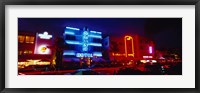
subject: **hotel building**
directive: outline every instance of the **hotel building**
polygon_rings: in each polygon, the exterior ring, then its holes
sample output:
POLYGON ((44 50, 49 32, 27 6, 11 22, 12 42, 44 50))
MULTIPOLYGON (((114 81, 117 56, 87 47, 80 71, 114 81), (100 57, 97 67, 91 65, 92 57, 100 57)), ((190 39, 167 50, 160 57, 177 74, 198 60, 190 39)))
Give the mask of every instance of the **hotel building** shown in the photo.
POLYGON ((136 60, 149 59, 153 59, 154 57, 155 51, 154 53, 155 49, 154 46, 155 46, 154 42, 150 40, 147 38, 141 36, 135 35, 133 36, 116 37, 110 37, 110 49, 109 47, 110 55, 110 60, 136 60))
POLYGON ((102 59, 102 32, 96 31, 91 30, 86 27, 82 28, 84 29, 70 27, 66 27, 64 32, 63 34, 64 40, 68 47, 68 49, 64 50, 63 53, 63 61, 66 62, 79 62, 83 59, 87 59, 86 58, 92 61, 101 61, 102 59))

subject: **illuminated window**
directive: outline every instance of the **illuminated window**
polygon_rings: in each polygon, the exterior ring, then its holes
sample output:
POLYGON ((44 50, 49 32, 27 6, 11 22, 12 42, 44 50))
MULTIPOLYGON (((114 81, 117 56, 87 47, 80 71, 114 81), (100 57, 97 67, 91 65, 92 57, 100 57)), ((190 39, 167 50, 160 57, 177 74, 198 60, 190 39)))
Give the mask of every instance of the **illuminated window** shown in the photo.
POLYGON ((29 53, 27 49, 26 51, 25 49, 24 54, 28 54, 29 53))
POLYGON ((32 54, 34 52, 30 51, 29 50, 29 54, 32 54))
POLYGON ((18 36, 18 42, 23 43, 24 43, 25 36, 20 36, 22 35, 18 36))
POLYGON ((22 55, 23 52, 22 51, 18 51, 18 55, 22 55))
POLYGON ((34 37, 32 36, 26 36, 26 43, 30 43, 33 44, 34 42, 34 37))
POLYGON ((24 54, 32 54, 33 52, 29 50, 24 50, 24 54))

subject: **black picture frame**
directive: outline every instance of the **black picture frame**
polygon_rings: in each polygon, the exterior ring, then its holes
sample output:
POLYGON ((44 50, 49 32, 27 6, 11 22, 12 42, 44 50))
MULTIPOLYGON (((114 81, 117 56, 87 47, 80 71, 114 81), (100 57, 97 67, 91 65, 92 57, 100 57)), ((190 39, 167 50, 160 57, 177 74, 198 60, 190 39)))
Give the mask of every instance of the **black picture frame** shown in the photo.
POLYGON ((112 92, 119 93, 161 93, 159 92, 168 93, 200 93, 199 82, 200 73, 199 68, 200 68, 199 59, 198 55, 199 55, 199 44, 200 20, 200 0, 1 0, 0 3, 0 60, 1 58, 0 65, 0 89, 1 93, 52 93, 81 93, 83 92, 88 93, 92 93, 94 92, 99 93, 103 92, 104 93, 108 93, 112 92), (64 88, 66 89, 60 88, 50 88, 52 89, 46 88, 18 88, 5 88, 5 60, 5 41, 6 43, 5 36, 5 6, 8 5, 195 5, 195 83, 195 88, 138 88, 91 88, 64 88))

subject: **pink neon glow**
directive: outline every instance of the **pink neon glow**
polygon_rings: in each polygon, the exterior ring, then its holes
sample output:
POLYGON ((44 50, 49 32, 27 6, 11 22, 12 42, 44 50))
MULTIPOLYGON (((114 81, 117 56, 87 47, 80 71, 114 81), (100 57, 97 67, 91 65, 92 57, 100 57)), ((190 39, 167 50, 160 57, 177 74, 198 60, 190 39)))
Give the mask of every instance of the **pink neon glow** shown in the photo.
POLYGON ((149 53, 152 54, 152 46, 149 46, 149 53))

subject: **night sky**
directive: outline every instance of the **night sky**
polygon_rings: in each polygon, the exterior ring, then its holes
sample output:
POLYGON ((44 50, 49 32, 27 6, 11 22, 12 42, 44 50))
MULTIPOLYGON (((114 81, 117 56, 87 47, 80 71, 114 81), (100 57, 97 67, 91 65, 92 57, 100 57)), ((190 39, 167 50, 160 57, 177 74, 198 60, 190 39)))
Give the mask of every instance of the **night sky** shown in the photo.
POLYGON ((161 49, 165 48, 166 49, 170 48, 174 49, 174 48, 178 49, 182 49, 182 19, 180 18, 18 18, 18 31, 35 32, 42 32, 46 31, 53 35, 55 37, 63 36, 62 35, 66 26, 68 26, 78 28, 88 27, 90 30, 99 31, 103 33, 105 35, 119 36, 130 35, 138 34, 138 35, 147 37, 151 39, 155 42, 156 46, 157 49, 161 49))

